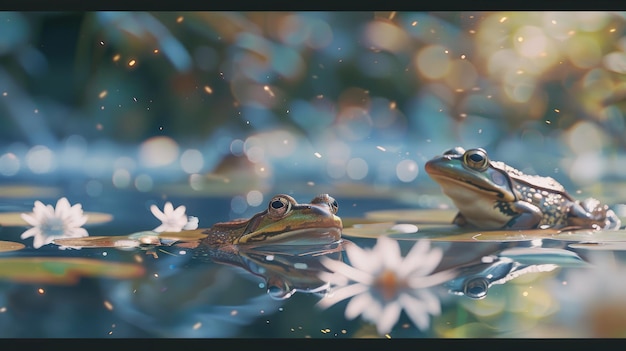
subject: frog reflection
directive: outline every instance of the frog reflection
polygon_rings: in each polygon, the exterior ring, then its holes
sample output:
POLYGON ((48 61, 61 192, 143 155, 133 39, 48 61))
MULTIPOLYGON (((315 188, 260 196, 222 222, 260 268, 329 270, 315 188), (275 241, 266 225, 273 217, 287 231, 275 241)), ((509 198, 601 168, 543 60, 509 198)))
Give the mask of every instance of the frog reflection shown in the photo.
POLYGON ((341 260, 343 248, 349 241, 342 240, 324 245, 306 245, 294 247, 277 246, 266 246, 262 248, 255 248, 241 249, 236 252, 207 246, 202 246, 196 249, 193 258, 202 261, 207 261, 240 267, 252 274, 264 279, 268 294, 275 299, 286 299, 292 296, 295 292, 314 293, 324 293, 328 288, 328 284, 317 277, 320 271, 326 270, 320 262, 320 257, 327 257, 337 260, 341 260))
POLYGON ((479 262, 469 263, 457 268, 459 272, 458 276, 444 284, 451 294, 466 296, 473 299, 482 299, 486 297, 490 287, 499 284, 503 284, 524 274, 540 272, 549 272, 560 267, 574 267, 587 266, 586 262, 575 253, 570 250, 535 247, 529 248, 516 248, 504 250, 494 255, 483 256, 479 262))

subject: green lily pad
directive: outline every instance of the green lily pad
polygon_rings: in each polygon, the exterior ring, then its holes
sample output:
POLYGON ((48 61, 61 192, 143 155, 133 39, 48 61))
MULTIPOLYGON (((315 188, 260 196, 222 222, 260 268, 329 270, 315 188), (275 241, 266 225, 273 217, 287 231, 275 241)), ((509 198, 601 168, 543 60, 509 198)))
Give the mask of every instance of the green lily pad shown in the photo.
POLYGON ((74 284, 82 277, 100 277, 120 279, 126 279, 143 276, 145 270, 141 265, 130 263, 123 263, 85 258, 45 257, 15 257, 11 258, 0 258, 0 279, 23 283, 61 284, 65 285, 74 284))
POLYGON ((626 251, 626 242, 582 242, 580 243, 573 243, 568 245, 568 247, 576 249, 594 250, 598 250, 603 251, 601 250, 616 251, 626 251))
MULTIPOLYGON (((4 213, 0 213, 0 225, 7 226, 28 226, 28 223, 22 219, 21 214, 23 212, 6 212, 4 213)), ((113 216, 107 213, 93 212, 83 212, 87 216, 87 220, 86 224, 99 224, 108 222, 112 220, 113 216)))
POLYGON ((25 245, 20 243, 8 241, 0 241, 0 252, 6 252, 15 251, 23 249, 25 245))

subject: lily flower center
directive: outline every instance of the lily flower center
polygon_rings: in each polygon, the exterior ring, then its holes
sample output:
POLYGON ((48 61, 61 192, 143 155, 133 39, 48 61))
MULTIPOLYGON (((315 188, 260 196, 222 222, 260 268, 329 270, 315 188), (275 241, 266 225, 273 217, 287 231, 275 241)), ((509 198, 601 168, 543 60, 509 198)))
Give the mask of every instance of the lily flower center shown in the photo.
POLYGON ((398 295, 401 290, 407 287, 407 283, 404 279, 400 279, 394 271, 387 269, 380 273, 376 278, 373 285, 380 294, 383 300, 387 301, 391 301, 396 299, 398 295))

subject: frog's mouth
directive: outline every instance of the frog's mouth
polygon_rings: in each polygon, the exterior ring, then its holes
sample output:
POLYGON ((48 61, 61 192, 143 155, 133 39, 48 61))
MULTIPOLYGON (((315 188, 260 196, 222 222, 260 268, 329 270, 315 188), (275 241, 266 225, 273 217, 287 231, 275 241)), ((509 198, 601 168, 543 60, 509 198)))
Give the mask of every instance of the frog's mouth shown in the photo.
POLYGON ((235 244, 244 245, 262 245, 266 244, 279 245, 314 245, 331 243, 341 239, 342 228, 339 226, 319 227, 289 230, 278 233, 273 232, 261 233, 256 233, 252 236, 245 236, 239 239, 235 244))

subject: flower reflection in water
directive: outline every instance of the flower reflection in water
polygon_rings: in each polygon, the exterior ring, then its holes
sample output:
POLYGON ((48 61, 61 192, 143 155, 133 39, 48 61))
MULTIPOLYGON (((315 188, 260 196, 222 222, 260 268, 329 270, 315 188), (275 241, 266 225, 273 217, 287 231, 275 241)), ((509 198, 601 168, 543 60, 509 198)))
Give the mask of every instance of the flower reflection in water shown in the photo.
POLYGON ((162 212, 155 204, 151 205, 150 209, 154 216, 163 223, 152 231, 159 232, 178 232, 182 230, 190 230, 197 229, 198 225, 198 218, 193 216, 188 216, 185 214, 186 208, 184 205, 178 206, 175 210, 171 202, 167 201, 162 212))
POLYGON ((441 261, 444 252, 438 248, 430 248, 430 242, 424 239, 417 242, 403 259, 398 241, 385 237, 379 237, 374 247, 370 249, 362 249, 355 245, 346 246, 346 254, 351 265, 335 260, 324 258, 320 262, 331 271, 320 273, 320 278, 331 283, 331 291, 317 303, 320 308, 327 308, 344 299, 351 298, 346 307, 345 314, 346 319, 353 319, 359 315, 365 320, 375 323, 379 334, 385 334, 391 331, 398 320, 403 309, 418 328, 423 331, 429 328, 430 320, 428 315, 438 315, 441 311, 439 299, 428 288, 442 283, 454 277, 454 272, 449 270, 431 274, 441 261))
POLYGON ((78 203, 71 206, 67 198, 63 197, 57 201, 55 208, 51 205, 45 205, 40 201, 35 201, 32 214, 22 213, 21 216, 32 227, 21 234, 22 240, 33 236, 33 247, 37 248, 50 243, 57 238, 75 238, 88 236, 87 230, 81 227, 87 222, 87 216, 83 214, 82 204, 78 203))

